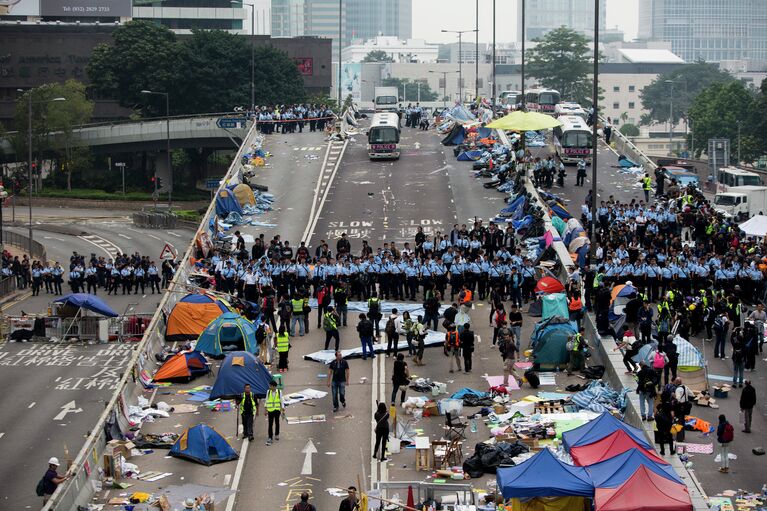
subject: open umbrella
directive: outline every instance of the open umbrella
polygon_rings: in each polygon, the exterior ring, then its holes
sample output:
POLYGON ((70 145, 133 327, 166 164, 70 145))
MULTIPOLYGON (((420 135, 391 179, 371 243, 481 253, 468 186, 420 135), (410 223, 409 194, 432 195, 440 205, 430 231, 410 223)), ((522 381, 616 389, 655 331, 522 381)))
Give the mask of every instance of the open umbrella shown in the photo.
POLYGON ((561 126, 561 122, 551 116, 535 112, 515 111, 507 115, 488 124, 486 127, 490 128, 521 132, 543 130, 561 126))
POLYGON ((73 293, 60 297, 52 302, 71 307, 75 309, 86 309, 101 315, 109 317, 116 317, 119 315, 114 310, 101 299, 94 295, 83 293, 73 293))

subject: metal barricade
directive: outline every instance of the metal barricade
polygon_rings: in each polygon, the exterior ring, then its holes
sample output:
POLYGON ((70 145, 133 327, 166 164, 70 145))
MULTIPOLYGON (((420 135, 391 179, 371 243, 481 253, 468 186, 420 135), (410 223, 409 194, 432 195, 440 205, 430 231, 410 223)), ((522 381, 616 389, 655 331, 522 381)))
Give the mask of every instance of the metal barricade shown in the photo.
POLYGON ((475 504, 475 495, 472 484, 460 483, 453 484, 451 483, 442 484, 414 481, 389 481, 375 483, 375 488, 381 492, 381 497, 385 499, 391 500, 393 496, 398 496, 400 501, 405 503, 407 499, 408 488, 412 486, 415 502, 422 503, 426 499, 435 499, 445 504, 453 505, 457 504, 468 505, 475 504))
POLYGON ((16 277, 6 277, 1 279, 0 280, 0 297, 4 297, 12 293, 17 290, 16 281, 16 277))
POLYGON ((113 335, 118 342, 124 342, 139 341, 143 338, 144 334, 150 323, 153 314, 133 314, 122 316, 113 319, 113 323, 110 329, 110 341, 113 335))

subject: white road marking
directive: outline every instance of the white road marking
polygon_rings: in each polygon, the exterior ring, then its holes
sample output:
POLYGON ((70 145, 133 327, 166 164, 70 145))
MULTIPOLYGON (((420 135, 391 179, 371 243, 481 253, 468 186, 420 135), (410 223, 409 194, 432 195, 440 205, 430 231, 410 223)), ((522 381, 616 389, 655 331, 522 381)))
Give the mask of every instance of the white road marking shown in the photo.
POLYGON ((77 237, 99 248, 112 258, 116 257, 117 253, 122 253, 123 251, 121 248, 112 242, 101 237, 96 235, 86 235, 77 237))
MULTIPOLYGON (((330 190, 332 187, 332 183, 338 171, 344 153, 348 144, 348 139, 342 143, 341 154, 335 165, 329 181, 324 190, 324 192, 318 204, 315 205, 320 189, 320 183, 319 179, 315 191, 315 195, 312 204, 312 209, 310 215, 310 222, 308 223, 301 240, 308 244, 311 233, 313 233, 317 224, 319 217, 330 190)), ((327 163, 328 154, 326 154, 324 165, 327 163)))
POLYGON ((223 482, 224 480, 224 485, 227 486, 230 484, 232 476, 231 474, 226 474, 224 477, 223 482))
POLYGON ((32 402, 28 407, 28 409, 30 409, 36 405, 36 402, 32 402))
POLYGON ((0 438, 1 438, 6 434, 3 432, 1 433, 0 434, 0 438))
POLYGON ((182 238, 182 236, 178 234, 171 231, 166 231, 168 235, 169 234, 180 238, 181 236, 182 238))
POLYGON ((301 475, 312 475, 312 455, 318 452, 315 446, 310 438, 301 452, 305 454, 305 458, 303 464, 301 475))
POLYGON ((61 411, 52 419, 55 421, 63 420, 67 414, 72 413, 80 413, 83 411, 82 408, 75 408, 77 403, 73 400, 61 407, 61 411))
POLYGON ((132 238, 124 234, 120 233, 118 233, 118 236, 122 237, 126 239, 132 239, 132 238))
POLYGON ((234 477, 231 488, 235 493, 230 496, 225 507, 225 511, 233 511, 235 503, 237 491, 245 462, 248 448, 250 442, 249 442, 247 438, 243 440, 240 452, 240 456, 235 470, 234 477))
POLYGON ((146 235, 156 240, 161 241, 161 238, 158 237, 152 234, 148 234, 146 235))

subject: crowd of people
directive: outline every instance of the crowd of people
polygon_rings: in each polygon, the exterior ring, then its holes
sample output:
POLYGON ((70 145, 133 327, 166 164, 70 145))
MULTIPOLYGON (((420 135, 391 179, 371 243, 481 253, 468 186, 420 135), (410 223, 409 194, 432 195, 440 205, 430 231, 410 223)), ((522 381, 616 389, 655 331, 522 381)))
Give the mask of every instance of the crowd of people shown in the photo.
POLYGON ((335 114, 329 106, 318 104, 295 104, 291 105, 262 106, 249 113, 249 117, 256 121, 258 131, 264 134, 303 132, 304 127, 308 126, 309 132, 324 131, 328 122, 335 118, 335 114))

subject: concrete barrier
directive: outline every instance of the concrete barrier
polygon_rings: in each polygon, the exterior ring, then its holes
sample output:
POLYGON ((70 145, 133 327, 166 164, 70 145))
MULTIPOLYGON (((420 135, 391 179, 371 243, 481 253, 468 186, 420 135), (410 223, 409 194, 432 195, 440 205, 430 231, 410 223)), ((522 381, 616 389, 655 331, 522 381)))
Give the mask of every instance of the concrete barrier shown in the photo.
MULTIPOLYGON (((189 267, 189 259, 193 252, 196 237, 207 230, 210 217, 214 210, 214 203, 211 201, 196 234, 183 256, 173 280, 161 298, 160 304, 128 364, 115 392, 78 453, 70 469, 73 477, 60 485, 42 511, 71 511, 90 502, 100 484, 102 463, 107 441, 107 430, 112 430, 111 425, 117 425, 124 433, 130 425, 128 417, 128 405, 137 403, 137 397, 143 393, 143 386, 140 380, 142 373, 151 376, 158 365, 153 355, 161 350, 164 344, 165 318, 169 314, 176 302, 182 298, 189 289, 186 284, 189 267)), ((251 127, 220 186, 224 186, 240 169, 242 157, 259 134, 251 127)))

